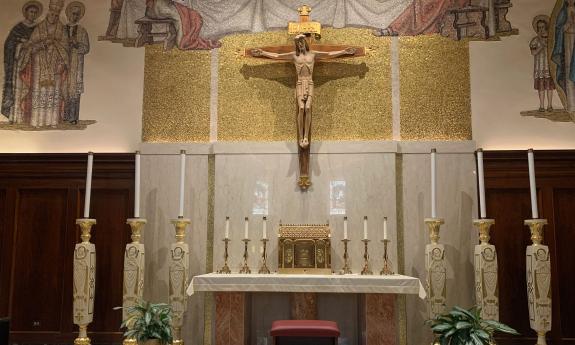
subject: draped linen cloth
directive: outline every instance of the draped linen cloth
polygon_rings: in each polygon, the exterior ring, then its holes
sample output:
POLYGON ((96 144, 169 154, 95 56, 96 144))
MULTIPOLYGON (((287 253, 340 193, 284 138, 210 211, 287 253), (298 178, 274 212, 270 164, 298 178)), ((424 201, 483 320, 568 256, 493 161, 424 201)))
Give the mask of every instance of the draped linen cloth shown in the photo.
MULTIPOLYGON (((199 13, 203 22, 199 36, 208 39, 217 39, 231 33, 242 32, 259 32, 277 29, 285 29, 289 21, 298 22, 298 15, 297 8, 305 4, 309 5, 313 10, 311 17, 313 21, 319 22, 326 26, 338 28, 350 26, 383 29, 389 27, 393 24, 399 33, 412 34, 419 34, 418 30, 425 29, 425 32, 438 32, 431 28, 440 19, 451 4, 459 5, 463 0, 174 0, 175 3, 187 6, 199 13)), ((137 37, 137 27, 134 22, 145 15, 146 0, 124 0, 118 38, 128 39, 137 37)))

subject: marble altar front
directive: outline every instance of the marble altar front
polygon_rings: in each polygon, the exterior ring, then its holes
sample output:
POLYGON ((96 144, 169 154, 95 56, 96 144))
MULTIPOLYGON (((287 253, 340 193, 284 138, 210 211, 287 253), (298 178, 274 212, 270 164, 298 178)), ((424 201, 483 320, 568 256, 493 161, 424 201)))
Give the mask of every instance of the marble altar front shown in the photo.
MULTIPOLYGON (((187 291, 190 296, 198 292, 215 292, 215 324, 214 333, 215 345, 244 345, 253 343, 252 338, 258 343, 271 344, 272 339, 265 335, 274 319, 264 316, 265 322, 255 329, 251 324, 254 314, 268 314, 269 310, 263 309, 252 311, 252 298, 257 298, 260 293, 278 293, 289 294, 291 319, 318 319, 318 297, 322 294, 341 296, 340 294, 352 294, 357 300, 355 312, 345 316, 348 320, 353 322, 359 331, 354 334, 346 334, 346 329, 342 330, 342 343, 365 345, 392 345, 399 344, 398 329, 397 295, 419 295, 423 300, 427 295, 419 279, 401 275, 382 276, 378 275, 358 275, 264 274, 224 274, 213 273, 196 276, 192 280, 187 291)), ((338 321, 333 314, 322 319, 338 321)))

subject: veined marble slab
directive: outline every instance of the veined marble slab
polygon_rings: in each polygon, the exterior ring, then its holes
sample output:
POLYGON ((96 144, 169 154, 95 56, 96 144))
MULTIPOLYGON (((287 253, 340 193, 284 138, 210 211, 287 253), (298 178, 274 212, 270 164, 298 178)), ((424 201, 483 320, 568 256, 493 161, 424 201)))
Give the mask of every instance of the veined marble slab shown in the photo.
POLYGON ((361 275, 357 274, 345 275, 266 274, 225 274, 211 273, 194 277, 189 286, 187 292, 190 296, 197 292, 305 292, 328 293, 371 293, 394 294, 418 294, 423 300, 426 296, 426 292, 418 278, 400 275, 383 276, 379 275, 361 275))

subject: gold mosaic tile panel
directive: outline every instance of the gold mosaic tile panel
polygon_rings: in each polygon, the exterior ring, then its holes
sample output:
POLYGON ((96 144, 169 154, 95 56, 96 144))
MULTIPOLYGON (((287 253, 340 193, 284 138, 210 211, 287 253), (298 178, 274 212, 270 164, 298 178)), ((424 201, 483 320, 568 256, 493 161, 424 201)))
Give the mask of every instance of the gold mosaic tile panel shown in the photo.
POLYGON ((412 37, 400 37, 400 72, 401 136, 402 140, 470 140, 472 135, 471 122, 469 55, 468 41, 456 41, 436 35, 423 35, 412 37))
POLYGON ((145 61, 143 115, 142 141, 147 142, 209 142, 210 118, 210 53, 206 51, 182 51, 176 48, 165 53, 160 45, 146 46, 145 61))
MULTIPOLYGON (((313 107, 312 138, 316 140, 374 140, 391 139, 392 133, 390 50, 390 39, 374 37, 367 29, 323 29, 321 44, 348 44, 370 48, 367 56, 334 60, 316 63, 314 74, 315 85, 313 107)), ((296 140, 295 70, 292 63, 246 58, 242 56, 244 49, 264 46, 294 44, 287 33, 282 31, 253 34, 239 34, 223 38, 219 58, 219 76, 218 141, 271 141, 296 140)))

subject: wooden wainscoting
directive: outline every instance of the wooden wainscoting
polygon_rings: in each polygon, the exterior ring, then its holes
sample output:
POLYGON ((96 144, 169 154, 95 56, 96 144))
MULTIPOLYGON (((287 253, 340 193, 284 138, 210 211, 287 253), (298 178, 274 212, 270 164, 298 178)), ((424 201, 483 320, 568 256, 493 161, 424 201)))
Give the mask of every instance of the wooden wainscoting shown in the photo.
MULTIPOLYGON (((72 344, 78 330, 72 320, 72 273, 74 244, 80 241, 75 219, 82 217, 84 200, 87 154, 0 154, 0 263, 0 317, 11 317, 10 342, 21 344, 72 344)), ((95 243, 97 252, 95 319, 89 327, 89 335, 94 343, 121 343, 121 335, 119 328, 122 313, 111 309, 122 304, 123 249, 129 240, 129 229, 125 222, 132 214, 133 206, 133 185, 134 159, 132 154, 95 154, 91 208, 91 217, 97 219, 97 225, 93 228, 91 242, 95 243)))
MULTIPOLYGON (((486 204, 488 217, 495 218, 496 222, 491 232, 492 242, 497 248, 499 264, 500 317, 502 322, 509 324, 521 333, 521 337, 500 336, 496 342, 501 345, 514 344, 534 344, 536 340, 535 332, 530 329, 527 305, 525 253, 526 246, 531 244, 529 229, 522 222, 531 217, 527 156, 526 151, 485 151, 486 204)), ((548 335, 548 343, 555 345, 575 345, 575 151, 535 151, 535 167, 540 218, 547 218, 549 223, 545 228, 544 243, 549 246, 551 254, 553 311, 552 330, 548 335)))

